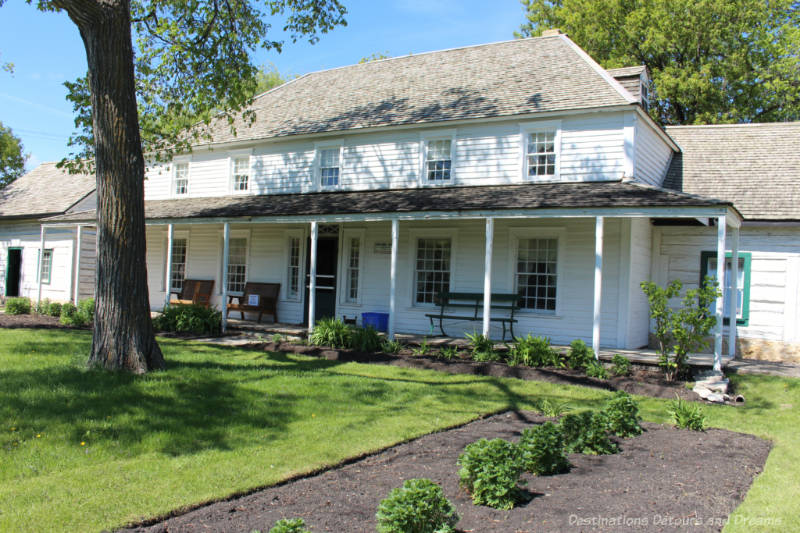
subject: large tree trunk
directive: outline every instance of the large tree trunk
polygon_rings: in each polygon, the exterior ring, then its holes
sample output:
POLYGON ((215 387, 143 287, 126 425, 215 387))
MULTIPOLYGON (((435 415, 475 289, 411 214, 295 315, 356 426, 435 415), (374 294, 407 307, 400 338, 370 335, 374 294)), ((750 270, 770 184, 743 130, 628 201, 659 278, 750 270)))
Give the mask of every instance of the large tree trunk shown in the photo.
POLYGON ((79 29, 87 54, 96 153, 97 211, 97 261, 95 287, 96 306, 92 350, 88 363, 112 370, 126 370, 137 373, 165 367, 163 357, 154 335, 150 313, 145 253, 144 194, 144 162, 140 138, 136 99, 129 0, 57 0, 54 4, 66 10, 79 29))

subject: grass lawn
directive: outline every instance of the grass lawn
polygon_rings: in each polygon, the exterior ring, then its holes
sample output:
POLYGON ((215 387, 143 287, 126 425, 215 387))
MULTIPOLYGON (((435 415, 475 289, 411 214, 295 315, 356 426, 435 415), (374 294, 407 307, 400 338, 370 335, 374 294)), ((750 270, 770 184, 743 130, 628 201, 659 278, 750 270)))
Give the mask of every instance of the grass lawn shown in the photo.
MULTIPOLYGON (((161 339, 169 370, 144 376, 118 375, 84 369, 91 338, 87 331, 0 330, 0 531, 96 531, 163 514, 172 510, 259 487, 436 430, 466 422, 482 414, 512 408, 531 409, 537 399, 548 398, 577 407, 596 406, 609 394, 598 390, 508 379, 449 375, 432 371, 334 362, 303 357, 232 349, 161 339)), ((761 475, 732 517, 725 531, 767 531, 792 529, 797 519, 796 502, 800 500, 800 414, 800 380, 750 376, 735 378, 748 401, 745 407, 705 407, 711 425, 773 439, 775 446, 761 475)), ((641 404, 646 421, 667 422, 666 401, 642 398, 641 404)))

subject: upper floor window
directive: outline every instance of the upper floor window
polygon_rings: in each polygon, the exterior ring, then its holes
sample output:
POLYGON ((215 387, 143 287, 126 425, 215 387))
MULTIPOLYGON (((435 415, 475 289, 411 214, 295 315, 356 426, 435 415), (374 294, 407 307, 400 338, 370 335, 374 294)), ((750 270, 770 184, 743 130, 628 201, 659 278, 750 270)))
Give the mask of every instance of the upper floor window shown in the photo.
POLYGON ((340 182, 340 147, 328 148, 319 150, 319 163, 320 185, 323 187, 331 187, 338 186, 340 182))
POLYGON ((452 154, 452 141, 448 139, 432 140, 427 142, 425 167, 426 177, 429 182, 438 183, 447 182, 451 181, 452 154))
POLYGON ((554 123, 546 124, 539 124, 522 125, 523 175, 525 179, 537 180, 542 179, 549 179, 558 177, 559 171, 560 143, 560 134, 559 125, 554 123))
POLYGON ((179 196, 188 194, 189 178, 189 163, 174 163, 174 186, 173 188, 174 194, 179 196))
POLYGON ((250 166, 250 162, 249 157, 238 157, 233 160, 233 188, 234 192, 241 192, 249 190, 250 166))

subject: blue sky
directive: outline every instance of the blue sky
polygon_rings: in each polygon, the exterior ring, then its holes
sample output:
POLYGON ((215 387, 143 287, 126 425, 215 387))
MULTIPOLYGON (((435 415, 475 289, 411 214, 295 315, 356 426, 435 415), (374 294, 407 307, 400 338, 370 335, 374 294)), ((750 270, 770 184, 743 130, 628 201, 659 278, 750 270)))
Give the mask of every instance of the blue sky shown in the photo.
MULTIPOLYGON (((524 18, 521 4, 516 0, 342 0, 348 11, 348 26, 337 28, 312 46, 306 43, 286 44, 283 53, 259 53, 257 63, 273 63, 281 73, 298 74, 355 63, 363 57, 379 52, 394 56, 511 39, 524 18)), ((73 129, 72 107, 65 99, 64 81, 73 80, 85 72, 86 65, 84 49, 77 29, 64 13, 42 13, 21 0, 8 0, 0 10, 0 62, 14 62, 15 75, 0 72, 0 121, 22 139, 25 151, 31 155, 26 168, 32 169, 41 162, 59 160, 69 153, 65 142, 73 129)))

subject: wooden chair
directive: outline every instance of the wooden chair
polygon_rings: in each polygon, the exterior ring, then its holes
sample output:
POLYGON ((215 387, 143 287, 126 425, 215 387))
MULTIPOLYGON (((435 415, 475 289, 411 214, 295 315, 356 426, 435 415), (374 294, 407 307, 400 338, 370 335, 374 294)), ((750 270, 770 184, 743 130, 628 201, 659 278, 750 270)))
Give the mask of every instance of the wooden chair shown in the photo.
POLYGON ((214 284, 214 280, 198 280, 186 279, 180 292, 171 292, 171 294, 177 294, 177 298, 169 300, 171 304, 196 305, 200 305, 206 307, 210 307, 210 300, 213 290, 214 284))
POLYGON ((273 316, 274 322, 278 323, 277 306, 280 289, 280 283, 270 283, 246 282, 242 296, 229 295, 227 307, 228 311, 239 311, 242 320, 244 317, 244 312, 258 313, 258 322, 260 322, 263 314, 269 314, 273 316), (235 298, 237 303, 232 303, 235 298))

